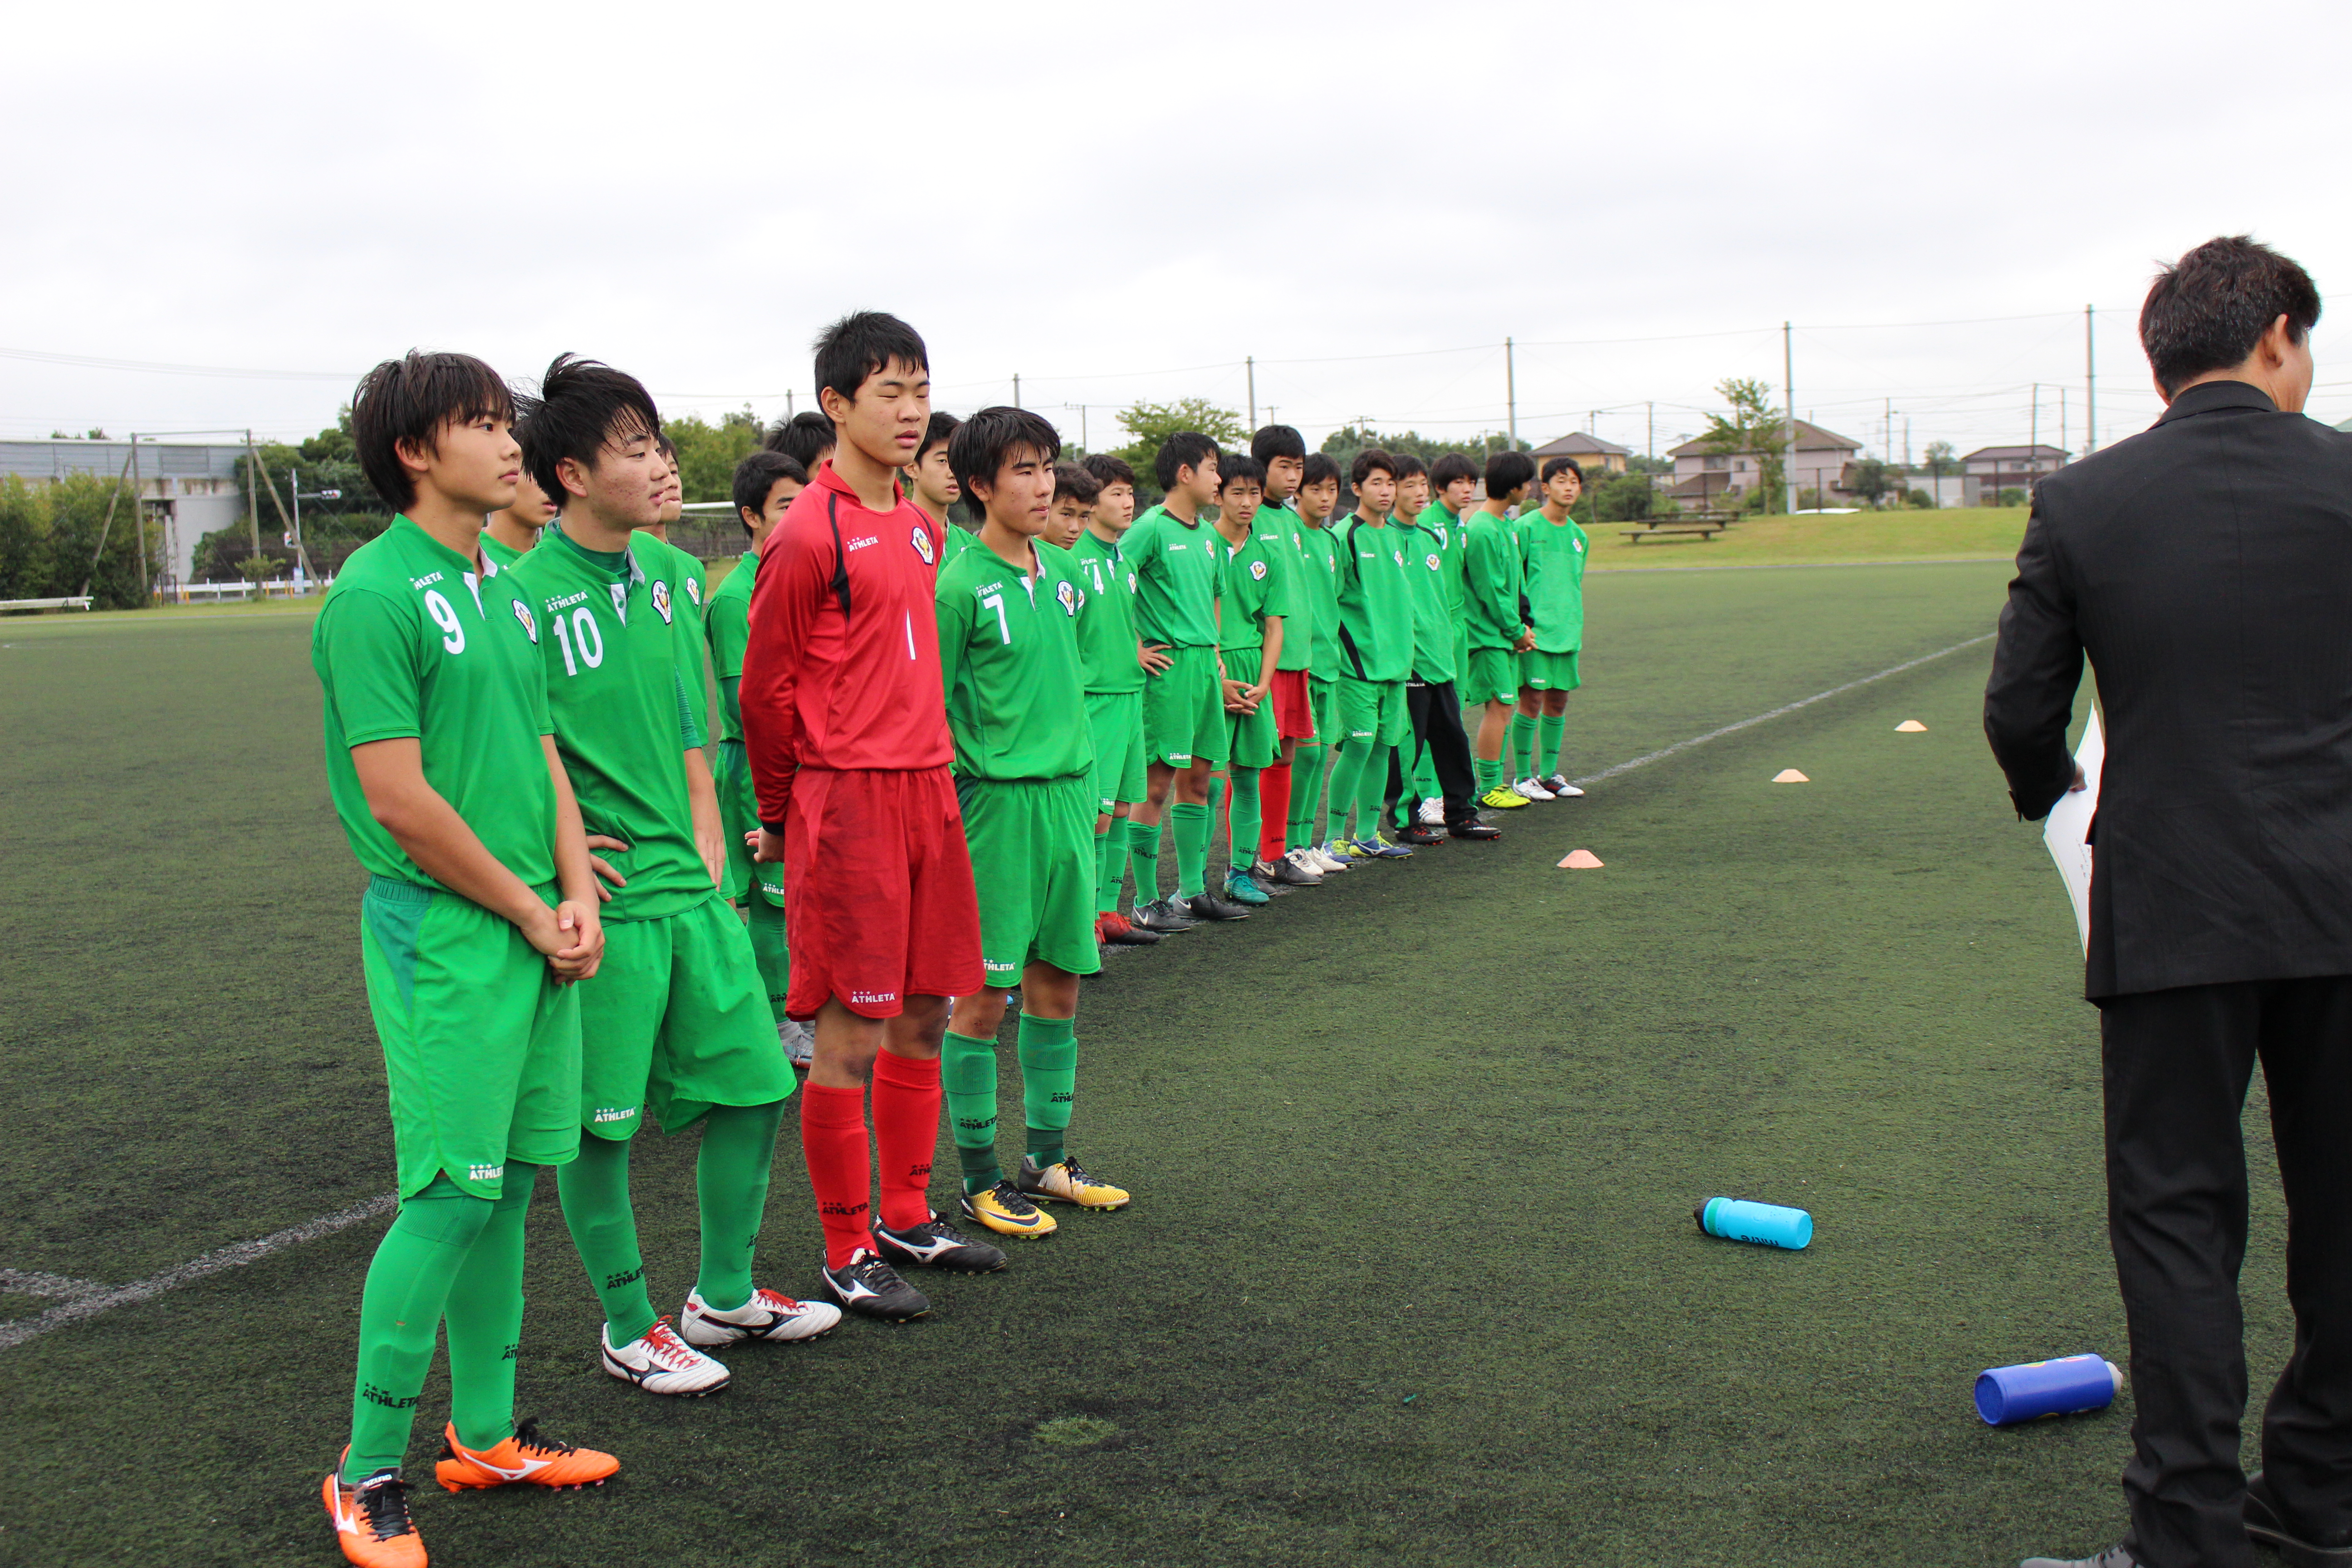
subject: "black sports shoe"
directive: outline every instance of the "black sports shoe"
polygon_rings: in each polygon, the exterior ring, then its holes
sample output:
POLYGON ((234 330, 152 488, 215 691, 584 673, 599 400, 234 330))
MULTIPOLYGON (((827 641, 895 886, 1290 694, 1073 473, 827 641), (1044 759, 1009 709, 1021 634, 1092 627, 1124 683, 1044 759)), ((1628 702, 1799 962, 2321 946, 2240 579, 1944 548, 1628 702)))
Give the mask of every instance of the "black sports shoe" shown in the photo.
POLYGON ((935 1211, 925 1223, 898 1231, 883 1226, 877 1217, 870 1229, 881 1256, 898 1265, 938 1267, 958 1272, 979 1273, 997 1270, 1006 1267, 1006 1255, 995 1247, 968 1239, 954 1228, 935 1211))
POLYGON ((2271 1546, 2291 1568, 2336 1568, 2352 1563, 2352 1541, 2327 1542, 2303 1540, 2291 1533, 2274 1502, 2262 1471, 2248 1478, 2247 1490, 2241 1509, 2246 1534, 2254 1541, 2271 1546))
POLYGON ((1189 931, 1198 923, 1186 912, 1183 906, 1171 897, 1137 904, 1130 922, 1136 929, 1166 935, 1189 931))
POLYGON ((820 1268, 820 1285, 824 1293, 845 1310, 889 1321, 904 1321, 928 1314, 931 1307, 927 1298, 911 1287, 875 1251, 860 1248, 842 1268, 820 1268))
POLYGON ((1448 833, 1453 838, 1471 840, 1495 840, 1504 836, 1502 830, 1474 819, 1449 826, 1448 833))
POLYGON ((1245 906, 1224 899, 1213 893, 1204 891, 1188 900, 1184 907, 1196 921, 1236 921, 1248 918, 1249 910, 1245 906))
POLYGON ((1442 842, 1443 836, 1434 830, 1416 823, 1398 829, 1395 834, 1395 841, 1414 846, 1427 846, 1442 842))

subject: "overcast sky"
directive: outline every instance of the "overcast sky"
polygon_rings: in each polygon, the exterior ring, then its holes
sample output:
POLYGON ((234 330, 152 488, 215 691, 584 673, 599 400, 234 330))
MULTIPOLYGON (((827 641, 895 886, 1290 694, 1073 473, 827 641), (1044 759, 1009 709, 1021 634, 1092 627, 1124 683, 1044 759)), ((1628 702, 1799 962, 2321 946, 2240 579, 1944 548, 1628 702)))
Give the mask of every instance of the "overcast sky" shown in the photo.
POLYGON ((1117 444, 1113 410, 1138 398, 1250 398, 1316 439, 1353 417, 1435 436, 1505 427, 1507 336, 1516 338, 1518 432, 1535 441, 1588 426, 1637 449, 1696 432, 1724 376, 1782 377, 1780 322, 1793 321, 1797 411, 1878 448, 1893 450, 2025 439, 2038 381, 2042 438, 2082 448, 2084 305, 2098 306, 2101 439, 2145 427, 2158 408, 2131 329, 2153 263, 2218 232, 2252 231, 2305 262, 2334 301, 2317 333, 2319 418, 2352 416, 2352 205, 2344 199, 2343 73, 2352 11, 2338 5, 152 5, 17 12, 0 127, 16 164, 0 276, 0 437, 229 426, 294 437, 331 423, 359 370, 412 345, 467 350, 522 381, 570 349, 638 374, 669 413, 807 406, 813 332, 848 308, 897 310, 927 338, 942 408, 1020 399, 1098 447, 1117 444))

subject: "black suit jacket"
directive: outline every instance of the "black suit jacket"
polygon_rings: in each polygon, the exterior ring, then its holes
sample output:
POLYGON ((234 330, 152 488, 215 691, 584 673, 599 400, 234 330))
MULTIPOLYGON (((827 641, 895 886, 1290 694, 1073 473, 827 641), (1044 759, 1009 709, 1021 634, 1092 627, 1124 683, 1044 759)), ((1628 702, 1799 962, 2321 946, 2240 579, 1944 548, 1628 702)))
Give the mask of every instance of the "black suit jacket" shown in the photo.
POLYGON ((2264 393, 2246 383, 2218 381, 2184 391, 2153 428, 2057 472, 2039 483, 1999 634, 1985 709, 1985 729, 2021 815, 2043 817, 2072 779, 2064 735, 2086 652, 2101 700, 2107 756, 2095 824, 2086 993, 2093 999, 2194 984, 2352 973, 2352 441, 2310 418, 2279 412, 2264 393))

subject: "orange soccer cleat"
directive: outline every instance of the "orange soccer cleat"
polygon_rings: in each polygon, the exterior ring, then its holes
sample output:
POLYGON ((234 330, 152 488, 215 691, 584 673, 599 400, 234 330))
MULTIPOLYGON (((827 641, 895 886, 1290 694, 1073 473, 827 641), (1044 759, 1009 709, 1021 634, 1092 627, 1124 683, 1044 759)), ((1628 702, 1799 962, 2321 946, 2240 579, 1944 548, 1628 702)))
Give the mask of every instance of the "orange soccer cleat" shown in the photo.
POLYGON ((427 1555, 407 1510, 406 1489, 395 1468, 376 1472, 354 1486, 341 1482, 339 1469, 329 1473, 323 1481, 323 1501, 338 1536, 338 1544, 348 1562, 359 1568, 426 1568, 427 1555))
POLYGON ((452 1492, 525 1482, 548 1488, 569 1489, 600 1485, 619 1469, 618 1459, 607 1454, 559 1442, 540 1434, 535 1419, 522 1421, 513 1434, 488 1450, 472 1451, 459 1442, 453 1424, 445 1426, 445 1446, 435 1469, 439 1484, 452 1492))

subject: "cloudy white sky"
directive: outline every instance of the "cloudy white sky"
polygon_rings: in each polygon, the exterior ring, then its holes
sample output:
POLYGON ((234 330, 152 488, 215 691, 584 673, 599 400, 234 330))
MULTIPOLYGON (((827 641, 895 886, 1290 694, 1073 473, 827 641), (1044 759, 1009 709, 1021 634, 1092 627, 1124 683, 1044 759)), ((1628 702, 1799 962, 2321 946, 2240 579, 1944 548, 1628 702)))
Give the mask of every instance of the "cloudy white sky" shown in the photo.
POLYGON ((2084 305, 2098 306, 2101 437, 2144 427, 2157 408, 2130 328, 2153 263, 2218 232, 2252 231, 2305 262, 2334 302, 2317 334, 2319 417, 2352 416, 2352 205, 2343 198, 2342 80, 2352 9, 2302 4, 1292 5, 667 4, 146 5, 18 12, 0 128, 15 163, 0 279, 0 437, 229 426, 292 437, 330 424, 356 372, 412 344, 467 350, 525 379, 561 350, 592 353, 640 374, 669 412, 806 406, 812 333, 847 308, 895 310, 927 335, 941 407, 1021 399, 1102 447, 1118 405, 1197 394, 1244 409, 1254 355, 1257 406, 1319 436, 1353 417, 1439 435, 1505 426, 1505 337, 1516 338, 1518 431, 1535 441, 1584 427, 1637 448, 1696 430, 1724 376, 1781 377, 1780 322, 1793 321, 1797 411, 1880 449, 2024 439, 2039 382, 2042 435, 2082 447, 2084 305))

